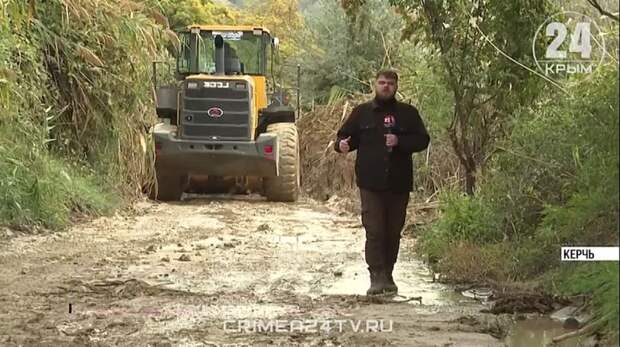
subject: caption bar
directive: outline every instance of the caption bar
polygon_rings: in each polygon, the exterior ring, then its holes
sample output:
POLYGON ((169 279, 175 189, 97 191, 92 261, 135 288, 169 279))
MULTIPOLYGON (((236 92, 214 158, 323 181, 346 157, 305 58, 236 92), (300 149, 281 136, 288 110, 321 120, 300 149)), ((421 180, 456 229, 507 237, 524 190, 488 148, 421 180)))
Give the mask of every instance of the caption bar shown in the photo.
POLYGON ((619 261, 619 247, 561 247, 561 261, 619 261))

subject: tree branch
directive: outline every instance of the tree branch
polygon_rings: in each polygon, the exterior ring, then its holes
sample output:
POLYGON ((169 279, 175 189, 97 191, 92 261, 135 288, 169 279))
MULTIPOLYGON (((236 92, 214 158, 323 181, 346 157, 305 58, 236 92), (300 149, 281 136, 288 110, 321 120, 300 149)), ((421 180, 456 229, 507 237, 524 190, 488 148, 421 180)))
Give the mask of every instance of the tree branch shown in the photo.
POLYGON ((598 2, 597 0, 587 0, 588 3, 598 10, 601 14, 610 18, 616 21, 616 22, 620 22, 620 19, 618 15, 615 15, 609 12, 602 8, 602 7, 598 2))
POLYGON ((562 335, 557 336, 552 339, 552 344, 555 345, 569 338, 586 335, 591 333, 595 331, 596 330, 596 326, 595 325, 590 323, 577 330, 566 333, 562 335))

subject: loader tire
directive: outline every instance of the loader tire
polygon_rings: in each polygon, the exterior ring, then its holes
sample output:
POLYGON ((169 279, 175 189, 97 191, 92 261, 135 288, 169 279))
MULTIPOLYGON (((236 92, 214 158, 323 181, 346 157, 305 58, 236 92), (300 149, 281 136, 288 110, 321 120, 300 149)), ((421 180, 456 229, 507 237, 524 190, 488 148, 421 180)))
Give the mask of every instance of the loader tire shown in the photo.
POLYGON ((155 189, 152 190, 149 197, 153 200, 166 201, 177 201, 181 199, 182 195, 186 188, 188 183, 187 180, 187 175, 183 174, 166 173, 162 172, 157 172, 157 183, 155 189))
POLYGON ((298 199, 300 187, 300 165, 299 142, 297 129, 295 123, 274 123, 267 126, 267 133, 272 133, 277 136, 279 143, 279 175, 275 177, 265 177, 263 180, 264 193, 268 200, 272 201, 289 202, 293 202, 298 199))

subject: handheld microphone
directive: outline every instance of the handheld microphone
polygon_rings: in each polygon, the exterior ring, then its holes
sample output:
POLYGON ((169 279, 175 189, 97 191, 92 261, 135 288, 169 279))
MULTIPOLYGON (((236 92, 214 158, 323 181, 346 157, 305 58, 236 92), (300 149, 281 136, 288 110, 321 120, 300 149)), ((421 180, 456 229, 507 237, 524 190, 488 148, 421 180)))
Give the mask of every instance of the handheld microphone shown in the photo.
MULTIPOLYGON (((383 122, 384 122, 384 126, 387 130, 388 135, 389 134, 392 134, 392 130, 395 124, 395 118, 394 116, 390 114, 385 114, 383 122)), ((393 147, 389 147, 387 148, 388 152, 392 152, 393 147)))

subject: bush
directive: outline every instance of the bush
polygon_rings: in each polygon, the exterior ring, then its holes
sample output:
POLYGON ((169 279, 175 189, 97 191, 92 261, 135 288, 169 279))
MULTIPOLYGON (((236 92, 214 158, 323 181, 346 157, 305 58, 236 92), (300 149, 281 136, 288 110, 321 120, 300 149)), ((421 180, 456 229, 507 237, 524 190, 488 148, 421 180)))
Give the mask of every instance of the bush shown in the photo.
POLYGON ((433 226, 430 233, 450 242, 468 241, 478 244, 491 243, 501 241, 503 237, 495 212, 489 204, 483 199, 477 196, 469 196, 462 194, 451 192, 445 192, 440 197, 441 205, 440 209, 441 217, 433 226))
POLYGON ((540 279, 554 283, 549 288, 557 293, 589 294, 597 317, 596 326, 618 336, 618 263, 588 264, 576 266, 560 262, 560 247, 565 246, 617 246, 619 242, 619 213, 618 92, 617 69, 613 66, 605 66, 591 79, 568 85, 572 97, 560 97, 552 93, 541 96, 539 103, 522 108, 512 121, 510 136, 497 145, 497 151, 485 169, 480 188, 475 197, 462 196, 453 193, 441 195, 441 217, 423 233, 418 246, 439 271, 457 280, 521 280, 540 279))

